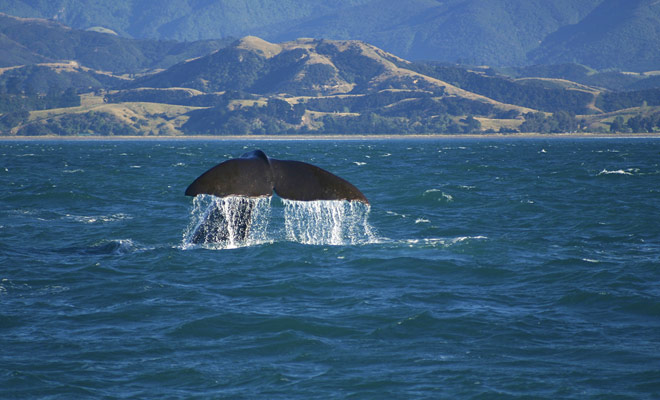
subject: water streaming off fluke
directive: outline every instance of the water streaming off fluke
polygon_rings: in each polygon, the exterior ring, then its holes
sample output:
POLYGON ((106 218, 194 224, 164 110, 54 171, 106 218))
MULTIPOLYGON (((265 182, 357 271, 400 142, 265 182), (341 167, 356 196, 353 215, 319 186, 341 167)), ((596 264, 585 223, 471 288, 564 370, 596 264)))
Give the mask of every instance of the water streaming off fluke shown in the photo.
POLYGON ((322 245, 348 245, 372 242, 375 238, 373 230, 368 221, 370 206, 362 202, 337 200, 303 201, 295 201, 269 197, 252 198, 236 196, 220 197, 209 195, 198 195, 193 200, 190 216, 190 222, 183 234, 182 248, 189 248, 198 245, 219 249, 249 246, 272 242, 289 241, 305 244, 322 245))
POLYGON ((188 248, 196 244, 207 245, 212 247, 231 248, 263 243, 269 240, 267 231, 270 218, 272 197, 251 198, 234 196, 228 197, 218 197, 210 195, 199 195, 194 198, 190 216, 190 222, 183 235, 183 247, 188 248))
POLYGON ((368 217, 370 209, 369 205, 355 201, 317 201, 307 202, 284 200, 284 218, 287 240, 307 244, 323 244, 340 245, 366 243, 373 241, 374 237, 372 230, 368 222, 368 217))

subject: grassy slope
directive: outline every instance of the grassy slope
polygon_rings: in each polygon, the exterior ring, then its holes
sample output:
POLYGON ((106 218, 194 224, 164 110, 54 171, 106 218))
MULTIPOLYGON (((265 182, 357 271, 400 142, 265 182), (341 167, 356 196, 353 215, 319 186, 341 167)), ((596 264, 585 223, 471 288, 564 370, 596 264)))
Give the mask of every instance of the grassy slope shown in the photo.
POLYGON ((31 112, 28 123, 32 123, 61 118, 68 115, 84 114, 92 112, 109 114, 124 124, 135 127, 144 135, 181 135, 180 127, 189 119, 185 114, 192 110, 198 109, 198 107, 192 107, 153 103, 133 102, 129 103, 109 104, 104 103, 103 97, 87 93, 82 99, 80 107, 43 110, 31 112))

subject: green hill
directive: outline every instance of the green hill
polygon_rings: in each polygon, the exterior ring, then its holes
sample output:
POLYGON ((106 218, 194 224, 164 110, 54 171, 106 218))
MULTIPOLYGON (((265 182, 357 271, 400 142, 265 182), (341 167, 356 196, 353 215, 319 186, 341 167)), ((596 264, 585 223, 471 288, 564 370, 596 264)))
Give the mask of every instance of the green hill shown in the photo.
POLYGON ((122 38, 115 35, 90 31, 75 30, 56 22, 40 19, 26 19, 0 14, 0 55, 0 67, 28 64, 74 60, 86 67, 117 73, 136 73, 143 70, 165 68, 186 59, 201 56, 226 45, 230 40, 211 40, 188 43, 182 43, 171 41, 137 40, 122 38))
POLYGON ((610 68, 629 69, 636 71, 645 71, 657 69, 660 63, 660 2, 653 0, 605 0, 579 23, 563 27, 546 38, 539 48, 530 53, 531 59, 539 63, 574 62, 585 64, 598 69, 610 68))

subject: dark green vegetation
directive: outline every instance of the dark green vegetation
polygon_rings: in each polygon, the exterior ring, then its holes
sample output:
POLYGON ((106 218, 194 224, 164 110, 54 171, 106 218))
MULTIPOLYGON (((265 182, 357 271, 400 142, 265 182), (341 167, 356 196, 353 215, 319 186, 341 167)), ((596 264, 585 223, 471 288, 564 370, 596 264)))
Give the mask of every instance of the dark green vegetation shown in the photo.
POLYGON ((302 37, 362 40, 407 59, 429 60, 478 65, 513 66, 528 64, 581 63, 597 69, 619 68, 636 71, 654 70, 660 60, 660 32, 657 28, 660 18, 660 4, 654 0, 418 0, 337 0, 330 2, 319 0, 228 0, 206 1, 182 0, 48 0, 0 0, 0 11, 24 17, 51 18, 79 29, 104 27, 127 37, 185 41, 257 35, 273 42, 287 41, 302 37))
POLYGON ((660 2, 653 0, 605 0, 589 14, 576 24, 564 26, 546 37, 541 45, 530 53, 530 60, 546 63, 551 60, 558 62, 575 62, 585 64, 597 69, 608 68, 621 68, 642 71, 655 69, 659 66, 660 30, 660 2))
POLYGON ((114 35, 89 31, 73 30, 53 21, 23 19, 0 14, 0 67, 50 62, 57 62, 63 60, 74 60, 88 68, 120 74, 127 73, 136 73, 144 70, 168 67, 186 59, 201 56, 227 45, 232 40, 209 40, 190 43, 183 43, 172 41, 140 40, 131 40, 114 35))
POLYGON ((130 40, 104 33, 75 31, 53 22, 21 19, 0 16, 0 26, 5 42, 0 48, 16 64, 0 70, 0 133, 7 135, 68 135, 89 134, 112 135, 259 134, 384 134, 558 132, 651 132, 660 130, 660 79, 653 73, 602 72, 577 64, 515 68, 470 67, 432 62, 411 63, 364 42, 303 39, 276 44, 250 36, 221 48, 218 41, 202 56, 188 59, 190 52, 199 51, 211 42, 187 44, 130 40), (165 70, 152 68, 178 61, 165 70))

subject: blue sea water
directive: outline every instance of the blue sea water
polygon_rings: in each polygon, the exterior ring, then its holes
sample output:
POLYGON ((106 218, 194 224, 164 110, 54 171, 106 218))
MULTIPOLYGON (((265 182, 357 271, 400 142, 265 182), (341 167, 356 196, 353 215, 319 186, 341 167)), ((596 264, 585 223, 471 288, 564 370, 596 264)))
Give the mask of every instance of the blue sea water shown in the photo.
POLYGON ((180 141, 0 142, 0 399, 132 398, 329 399, 556 398, 660 399, 660 140, 648 139, 311 141, 180 141), (182 193, 191 181, 215 164, 258 147, 274 158, 307 161, 353 182, 372 202, 353 221, 335 205, 294 205, 273 197, 259 237, 243 246, 194 246, 185 239, 204 208, 182 193))

